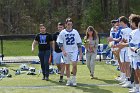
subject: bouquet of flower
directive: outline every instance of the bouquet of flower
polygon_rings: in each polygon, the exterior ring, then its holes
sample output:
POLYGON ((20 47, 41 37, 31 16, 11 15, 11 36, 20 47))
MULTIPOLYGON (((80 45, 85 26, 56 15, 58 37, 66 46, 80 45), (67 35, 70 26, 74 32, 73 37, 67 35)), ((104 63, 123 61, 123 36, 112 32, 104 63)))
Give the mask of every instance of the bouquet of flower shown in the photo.
POLYGON ((88 39, 84 39, 83 45, 87 48, 88 46, 89 48, 90 43, 88 39))

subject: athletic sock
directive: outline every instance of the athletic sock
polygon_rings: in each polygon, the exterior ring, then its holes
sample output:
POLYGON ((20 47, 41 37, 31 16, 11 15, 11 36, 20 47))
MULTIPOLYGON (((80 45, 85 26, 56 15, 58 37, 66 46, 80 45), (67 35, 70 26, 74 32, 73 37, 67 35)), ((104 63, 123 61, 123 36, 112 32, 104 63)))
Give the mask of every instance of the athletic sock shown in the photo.
POLYGON ((60 76, 61 81, 63 78, 63 76, 60 76))

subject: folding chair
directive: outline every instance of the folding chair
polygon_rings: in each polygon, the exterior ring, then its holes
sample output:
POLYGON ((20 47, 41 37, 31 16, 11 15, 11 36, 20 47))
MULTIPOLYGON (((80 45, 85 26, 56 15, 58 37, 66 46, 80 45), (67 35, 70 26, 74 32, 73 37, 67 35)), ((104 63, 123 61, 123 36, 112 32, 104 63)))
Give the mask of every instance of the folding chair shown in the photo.
POLYGON ((99 59, 101 62, 101 59, 105 59, 107 55, 108 44, 98 44, 97 55, 99 55, 99 59), (103 56, 103 58, 100 57, 103 56))

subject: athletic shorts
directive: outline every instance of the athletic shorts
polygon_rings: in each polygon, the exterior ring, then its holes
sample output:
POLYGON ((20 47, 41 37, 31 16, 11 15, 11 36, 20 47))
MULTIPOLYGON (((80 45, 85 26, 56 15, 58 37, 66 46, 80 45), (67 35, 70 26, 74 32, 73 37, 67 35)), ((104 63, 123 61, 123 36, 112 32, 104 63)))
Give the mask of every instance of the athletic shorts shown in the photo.
POLYGON ((67 56, 62 55, 64 56, 62 56, 63 61, 62 62, 66 64, 70 64, 72 62, 77 62, 78 60, 78 52, 69 52, 68 51, 67 56))
POLYGON ((60 64, 61 62, 62 52, 58 53, 54 51, 53 52, 53 62, 56 64, 60 64))
POLYGON ((125 62, 130 62, 129 56, 128 55, 128 51, 120 51, 120 60, 122 63, 125 62))
POLYGON ((140 58, 134 57, 132 58, 133 62, 133 67, 136 71, 137 68, 140 69, 140 58))

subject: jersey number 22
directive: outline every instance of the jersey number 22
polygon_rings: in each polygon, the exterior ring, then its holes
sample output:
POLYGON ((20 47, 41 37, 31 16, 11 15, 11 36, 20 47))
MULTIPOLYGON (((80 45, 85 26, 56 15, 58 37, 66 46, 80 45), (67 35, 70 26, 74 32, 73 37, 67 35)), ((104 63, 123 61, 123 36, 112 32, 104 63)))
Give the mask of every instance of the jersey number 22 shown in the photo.
POLYGON ((73 45, 75 42, 75 38, 73 37, 67 37, 66 40, 66 45, 73 45))

